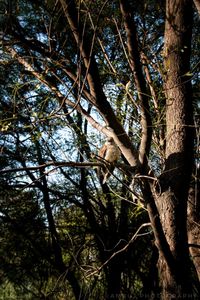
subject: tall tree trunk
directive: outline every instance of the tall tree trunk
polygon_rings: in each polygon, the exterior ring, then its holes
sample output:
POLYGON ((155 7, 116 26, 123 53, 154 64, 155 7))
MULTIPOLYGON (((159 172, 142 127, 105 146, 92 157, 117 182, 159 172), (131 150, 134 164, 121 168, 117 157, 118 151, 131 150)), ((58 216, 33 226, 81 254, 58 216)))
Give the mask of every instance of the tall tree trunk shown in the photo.
POLYGON ((186 220, 187 222, 187 205, 188 193, 193 161, 193 141, 192 102, 191 83, 186 74, 189 70, 190 66, 191 31, 192 25, 192 1, 188 0, 166 0, 166 7, 165 39, 164 52, 165 76, 166 110, 166 160, 165 171, 160 178, 160 195, 157 200, 162 226, 173 257, 173 269, 169 267, 161 253, 159 257, 159 270, 162 287, 162 299, 181 298, 188 298, 193 299, 195 296, 191 275, 191 265, 189 257, 186 220))
POLYGON ((200 168, 197 168, 194 174, 194 180, 190 189, 189 195, 188 210, 188 221, 187 223, 189 247, 190 253, 196 269, 198 276, 199 282, 200 280, 200 244, 199 246, 200 238, 200 186, 200 168))

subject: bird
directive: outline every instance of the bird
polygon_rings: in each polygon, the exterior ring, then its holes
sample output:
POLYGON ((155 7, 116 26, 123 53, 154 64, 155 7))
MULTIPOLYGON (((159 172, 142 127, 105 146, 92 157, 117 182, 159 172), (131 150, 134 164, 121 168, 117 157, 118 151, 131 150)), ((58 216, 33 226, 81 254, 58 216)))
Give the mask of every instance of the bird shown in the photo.
POLYGON ((106 161, 110 163, 110 165, 106 167, 99 167, 98 170, 98 175, 101 183, 104 184, 105 184, 108 179, 113 171, 115 167, 114 165, 120 157, 121 153, 113 138, 109 136, 104 144, 100 149, 98 153, 98 155, 101 159, 106 161))

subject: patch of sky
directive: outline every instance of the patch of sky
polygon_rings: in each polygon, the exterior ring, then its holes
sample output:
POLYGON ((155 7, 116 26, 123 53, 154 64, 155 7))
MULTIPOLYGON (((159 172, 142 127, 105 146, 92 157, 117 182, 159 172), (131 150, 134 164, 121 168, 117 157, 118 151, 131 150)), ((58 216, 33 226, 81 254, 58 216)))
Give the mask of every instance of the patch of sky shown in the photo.
POLYGON ((49 36, 48 36, 45 34, 41 33, 37 33, 36 36, 37 40, 45 44, 48 44, 49 42, 49 36))

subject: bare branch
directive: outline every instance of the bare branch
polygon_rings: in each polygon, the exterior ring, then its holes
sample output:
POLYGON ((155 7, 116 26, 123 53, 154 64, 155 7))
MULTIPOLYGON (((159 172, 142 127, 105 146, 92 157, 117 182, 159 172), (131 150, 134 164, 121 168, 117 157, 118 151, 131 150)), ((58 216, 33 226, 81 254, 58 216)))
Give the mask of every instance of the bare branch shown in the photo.
POLYGON ((18 168, 6 169, 0 170, 0 173, 5 173, 23 171, 27 171, 27 170, 31 171, 43 169, 50 166, 63 167, 71 167, 84 168, 97 166, 104 167, 105 165, 105 163, 97 162, 75 162, 71 161, 67 162, 60 162, 50 161, 43 164, 36 166, 26 167, 22 168, 18 168))
MULTIPOLYGON (((67 161, 69 162, 62 161, 64 162, 50 161, 45 163, 37 166, 33 166, 20 168, 4 169, 0 170, 0 174, 13 172, 26 171, 32 171, 44 169, 44 168, 52 166, 57 167, 71 167, 82 168, 101 167, 109 166, 111 164, 106 161, 99 160, 95 162, 85 161, 87 162, 79 162, 67 161)), ((126 172, 134 172, 135 170, 135 168, 125 164, 119 163, 114 164, 119 168, 124 170, 126 172)))
POLYGON ((149 97, 148 92, 146 86, 144 75, 143 76, 140 60, 140 56, 138 48, 138 44, 135 25, 133 17, 131 13, 131 10, 126 0, 120 0, 120 7, 121 11, 124 21, 124 26, 126 31, 127 37, 127 45, 129 56, 129 63, 133 76, 137 90, 141 108, 141 115, 142 135, 139 152, 139 160, 142 166, 145 167, 147 163, 147 159, 149 152, 151 143, 152 135, 152 124, 149 109, 149 97))
POLYGON ((151 225, 151 223, 145 223, 141 225, 137 230, 128 243, 122 248, 115 252, 96 270, 88 275, 88 277, 90 277, 100 272, 105 266, 106 265, 110 262, 109 261, 113 259, 114 257, 122 252, 126 251, 127 249, 130 245, 130 244, 134 242, 138 236, 142 236, 138 233, 140 232, 142 228, 146 227, 150 227, 151 225))

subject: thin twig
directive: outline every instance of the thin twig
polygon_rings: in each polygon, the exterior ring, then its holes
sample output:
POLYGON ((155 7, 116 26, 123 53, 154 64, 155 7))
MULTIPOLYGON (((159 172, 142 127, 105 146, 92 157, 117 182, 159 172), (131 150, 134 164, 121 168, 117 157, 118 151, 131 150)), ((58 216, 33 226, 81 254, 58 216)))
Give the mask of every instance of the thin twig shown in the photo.
POLYGON ((115 252, 108 258, 110 259, 108 259, 96 270, 88 275, 87 277, 90 277, 98 273, 102 270, 105 265, 107 265, 110 260, 114 258, 114 257, 122 252, 126 251, 127 249, 130 245, 139 235, 138 235, 141 229, 145 227, 151 226, 151 223, 145 223, 141 225, 137 230, 130 240, 127 244, 127 245, 115 252))

